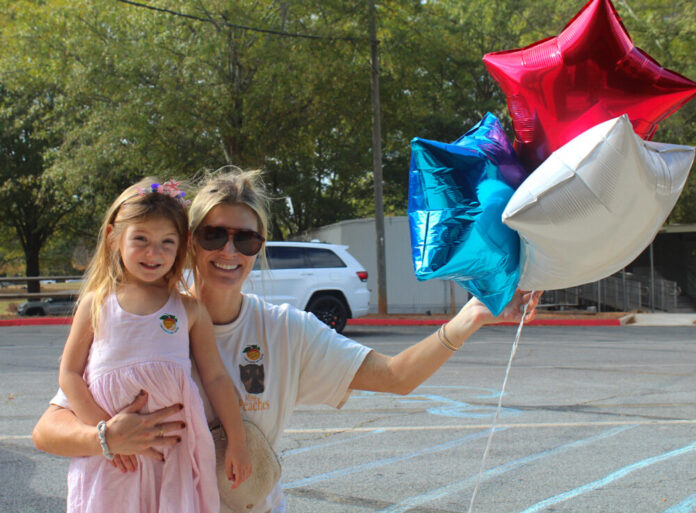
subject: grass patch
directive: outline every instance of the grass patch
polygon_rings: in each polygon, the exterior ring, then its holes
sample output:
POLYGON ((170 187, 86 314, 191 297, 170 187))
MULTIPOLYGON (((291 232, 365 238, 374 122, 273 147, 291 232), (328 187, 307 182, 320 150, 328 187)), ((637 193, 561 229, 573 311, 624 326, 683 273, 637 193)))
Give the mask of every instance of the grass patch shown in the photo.
POLYGON ((11 316, 17 314, 17 308, 20 303, 24 301, 20 300, 0 300, 0 316, 11 316))

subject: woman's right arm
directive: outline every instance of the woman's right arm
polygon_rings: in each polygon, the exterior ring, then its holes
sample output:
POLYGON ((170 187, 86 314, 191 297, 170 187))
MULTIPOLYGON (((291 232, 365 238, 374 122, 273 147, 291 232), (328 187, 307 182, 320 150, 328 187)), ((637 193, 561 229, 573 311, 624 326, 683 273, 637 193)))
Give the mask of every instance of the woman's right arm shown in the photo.
MULTIPOLYGON (((147 404, 147 393, 143 391, 133 402, 107 421, 106 442, 113 454, 143 454, 160 460, 164 457, 154 447, 171 446, 181 441, 180 436, 170 434, 183 429, 182 421, 165 422, 165 419, 182 409, 182 405, 176 404, 148 414, 136 413, 147 404)), ((32 435, 35 446, 40 450, 61 456, 76 457, 98 455, 102 453, 96 428, 80 421, 70 410, 51 404, 39 420, 34 429, 32 435)))

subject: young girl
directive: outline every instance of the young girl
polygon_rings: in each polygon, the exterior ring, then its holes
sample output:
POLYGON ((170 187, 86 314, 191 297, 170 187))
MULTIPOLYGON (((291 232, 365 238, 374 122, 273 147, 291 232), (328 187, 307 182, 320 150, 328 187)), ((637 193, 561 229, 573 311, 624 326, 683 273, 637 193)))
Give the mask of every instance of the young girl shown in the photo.
POLYGON ((187 216, 182 192, 172 180, 160 186, 151 179, 146 179, 124 191, 106 213, 100 232, 97 251, 89 267, 60 365, 59 383, 76 415, 85 423, 96 426, 105 456, 75 458, 71 461, 68 476, 68 512, 153 512, 218 513, 219 506, 213 442, 205 418, 201 397, 191 377, 190 349, 199 371, 201 382, 227 434, 228 443, 225 455, 225 467, 232 486, 237 486, 251 474, 250 456, 247 451, 236 389, 220 359, 210 318, 205 308, 197 300, 179 293, 187 247, 187 216), (140 456, 122 456, 125 468, 137 468, 136 472, 119 472, 109 460, 113 458, 107 443, 105 422, 142 391, 148 392, 148 412, 179 402, 182 412, 171 420, 181 421, 181 443, 164 449, 163 461, 140 456))

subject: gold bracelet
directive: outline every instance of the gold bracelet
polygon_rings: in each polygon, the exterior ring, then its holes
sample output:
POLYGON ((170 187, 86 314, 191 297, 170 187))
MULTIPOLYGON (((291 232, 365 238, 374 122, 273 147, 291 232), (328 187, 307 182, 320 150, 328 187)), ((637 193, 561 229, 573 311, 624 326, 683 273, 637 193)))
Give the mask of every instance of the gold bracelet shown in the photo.
POLYGON ((449 340, 444 330, 444 323, 437 331, 437 335, 440 342, 442 346, 454 352, 460 348, 453 345, 449 340))

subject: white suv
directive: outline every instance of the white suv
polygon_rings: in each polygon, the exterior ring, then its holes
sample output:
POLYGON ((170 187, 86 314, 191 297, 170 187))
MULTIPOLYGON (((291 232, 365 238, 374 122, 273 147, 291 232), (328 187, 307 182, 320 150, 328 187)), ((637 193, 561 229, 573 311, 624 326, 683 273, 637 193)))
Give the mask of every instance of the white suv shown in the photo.
POLYGON ((260 265, 261 258, 257 258, 255 266, 245 283, 243 291, 259 295, 269 302, 277 304, 288 303, 296 307, 313 313, 321 320, 338 332, 342 332, 348 318, 364 316, 368 312, 369 291, 367 287, 367 271, 347 250, 348 246, 337 245, 315 242, 266 242, 266 255, 269 269, 263 270, 260 265))

